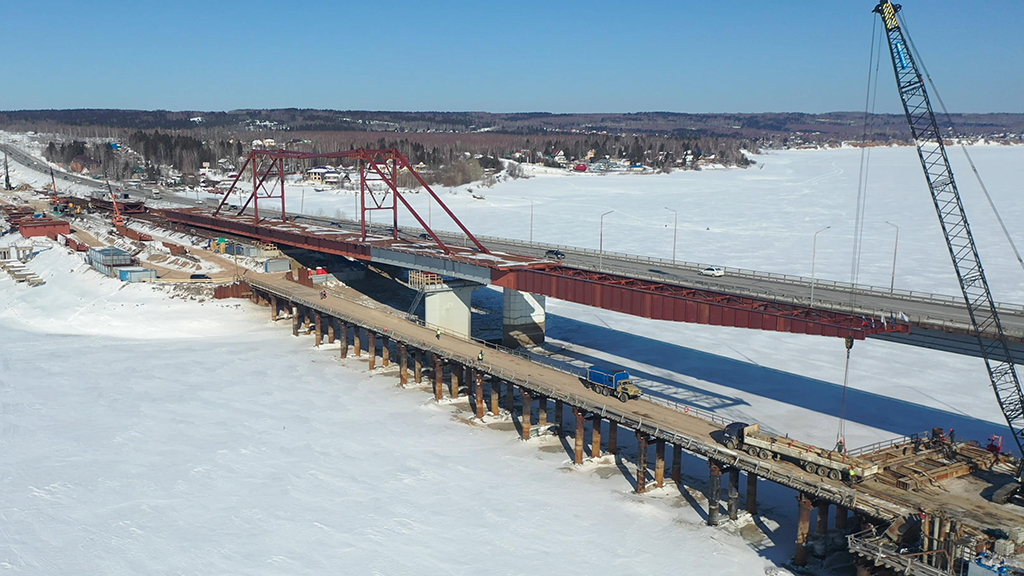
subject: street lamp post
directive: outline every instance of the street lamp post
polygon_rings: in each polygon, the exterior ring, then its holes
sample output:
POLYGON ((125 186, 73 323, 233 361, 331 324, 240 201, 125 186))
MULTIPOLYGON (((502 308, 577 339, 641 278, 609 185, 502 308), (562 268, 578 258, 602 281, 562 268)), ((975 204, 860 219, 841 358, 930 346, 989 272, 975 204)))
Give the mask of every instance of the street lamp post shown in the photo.
POLYGON ((815 232, 814 237, 812 249, 812 272, 810 294, 810 304, 813 305, 813 301, 815 282, 815 271, 816 249, 816 245, 817 235, 822 232, 831 228, 831 226, 827 226, 815 232))
POLYGON ((678 214, 676 210, 666 207, 665 209, 673 212, 674 216, 673 242, 672 251, 672 261, 674 265, 676 262, 676 251, 677 241, 678 219, 678 214))
POLYGON ((530 233, 529 240, 532 244, 533 240, 534 216, 534 207, 535 203, 531 198, 530 203, 531 203, 530 222, 530 233))
POLYGON ((897 256, 899 233, 899 226, 891 222, 886 221, 886 223, 896 228, 892 268, 891 276, 890 289, 890 293, 893 293, 894 289, 894 282, 897 256))
POLYGON ((611 210, 600 215, 599 257, 599 269, 603 269, 603 220, 605 216, 615 211, 611 210))

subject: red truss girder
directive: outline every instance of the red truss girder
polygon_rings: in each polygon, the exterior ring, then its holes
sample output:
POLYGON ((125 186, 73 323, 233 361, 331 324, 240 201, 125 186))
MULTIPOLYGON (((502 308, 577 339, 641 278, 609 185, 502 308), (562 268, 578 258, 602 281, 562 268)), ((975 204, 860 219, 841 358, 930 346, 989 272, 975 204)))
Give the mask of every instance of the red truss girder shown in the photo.
POLYGON ((864 339, 868 335, 889 332, 909 333, 909 326, 887 323, 874 319, 733 295, 557 266, 541 269, 492 270, 492 282, 497 285, 647 318, 784 332, 864 339))
POLYGON ((225 194, 214 213, 217 217, 238 183, 247 166, 252 165, 253 191, 237 214, 243 215, 251 201, 254 206, 255 221, 259 223, 258 204, 260 199, 281 198, 281 218, 286 221, 285 204, 284 159, 306 160, 311 159, 350 159, 358 162, 360 173, 360 212, 362 239, 366 241, 367 227, 367 214, 375 210, 391 210, 393 215, 393 237, 398 240, 398 203, 405 207, 445 253, 451 254, 450 250, 440 238, 405 199, 398 187, 398 175, 406 169, 470 240, 481 253, 491 253, 455 215, 415 170, 404 156, 396 149, 363 149, 326 153, 312 153, 288 150, 252 150, 229 189, 225 194), (274 174, 275 166, 280 182, 280 197, 269 191, 263 195, 258 194, 261 189, 266 191, 264 185, 267 178, 274 174), (373 190, 368 182, 382 182, 386 190, 373 190), (262 172, 266 160, 270 160, 270 168, 262 172))

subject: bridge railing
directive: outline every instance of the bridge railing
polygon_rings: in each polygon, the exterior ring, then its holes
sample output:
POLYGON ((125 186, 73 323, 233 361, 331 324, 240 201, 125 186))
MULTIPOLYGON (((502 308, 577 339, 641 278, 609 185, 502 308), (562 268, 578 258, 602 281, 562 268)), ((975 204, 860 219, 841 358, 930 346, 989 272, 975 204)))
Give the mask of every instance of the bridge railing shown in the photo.
POLYGON ((866 445, 846 451, 848 456, 856 457, 880 450, 929 438, 929 433, 925 431, 923 432, 900 436, 866 445))
POLYGON ((848 535, 848 547, 851 552, 871 560, 877 565, 884 565, 890 568, 895 572, 901 574, 921 576, 949 576, 950 572, 929 565, 921 561, 925 554, 935 554, 946 553, 945 550, 934 551, 927 553, 918 553, 914 555, 901 554, 896 550, 882 545, 885 541, 884 537, 876 536, 873 530, 867 530, 859 533, 848 535))

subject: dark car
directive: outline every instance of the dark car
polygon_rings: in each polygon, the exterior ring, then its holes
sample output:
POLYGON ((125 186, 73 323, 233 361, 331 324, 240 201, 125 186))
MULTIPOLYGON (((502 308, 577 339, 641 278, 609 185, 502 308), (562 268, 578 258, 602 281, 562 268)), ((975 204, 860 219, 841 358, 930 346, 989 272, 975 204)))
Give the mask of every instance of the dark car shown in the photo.
POLYGON ((552 249, 545 252, 545 258, 548 258, 560 260, 565 260, 565 254, 561 251, 556 249, 552 249))
POLYGON ((191 274, 189 279, 196 280, 210 280, 211 278, 206 274, 191 274))
POLYGON ((433 239, 431 235, 427 233, 423 233, 419 234, 418 238, 422 240, 431 240, 433 239))

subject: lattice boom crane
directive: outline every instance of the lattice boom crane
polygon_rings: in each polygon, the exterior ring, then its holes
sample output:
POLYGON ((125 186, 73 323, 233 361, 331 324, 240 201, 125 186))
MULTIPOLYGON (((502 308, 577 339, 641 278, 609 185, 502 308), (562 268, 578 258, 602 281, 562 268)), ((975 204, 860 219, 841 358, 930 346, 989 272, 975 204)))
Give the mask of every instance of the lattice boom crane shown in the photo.
MULTIPOLYGON (((961 200, 938 125, 928 95, 923 78, 909 48, 906 36, 898 15, 902 7, 887 0, 881 0, 872 12, 879 14, 887 37, 898 89, 930 191, 978 341, 996 396, 1019 450, 1024 454, 1024 395, 1001 322, 991 294, 978 251, 961 200), (992 331, 999 337, 987 341, 981 335, 992 331)), ((1017 469, 1018 482, 1024 472, 1024 457, 1017 469)))

